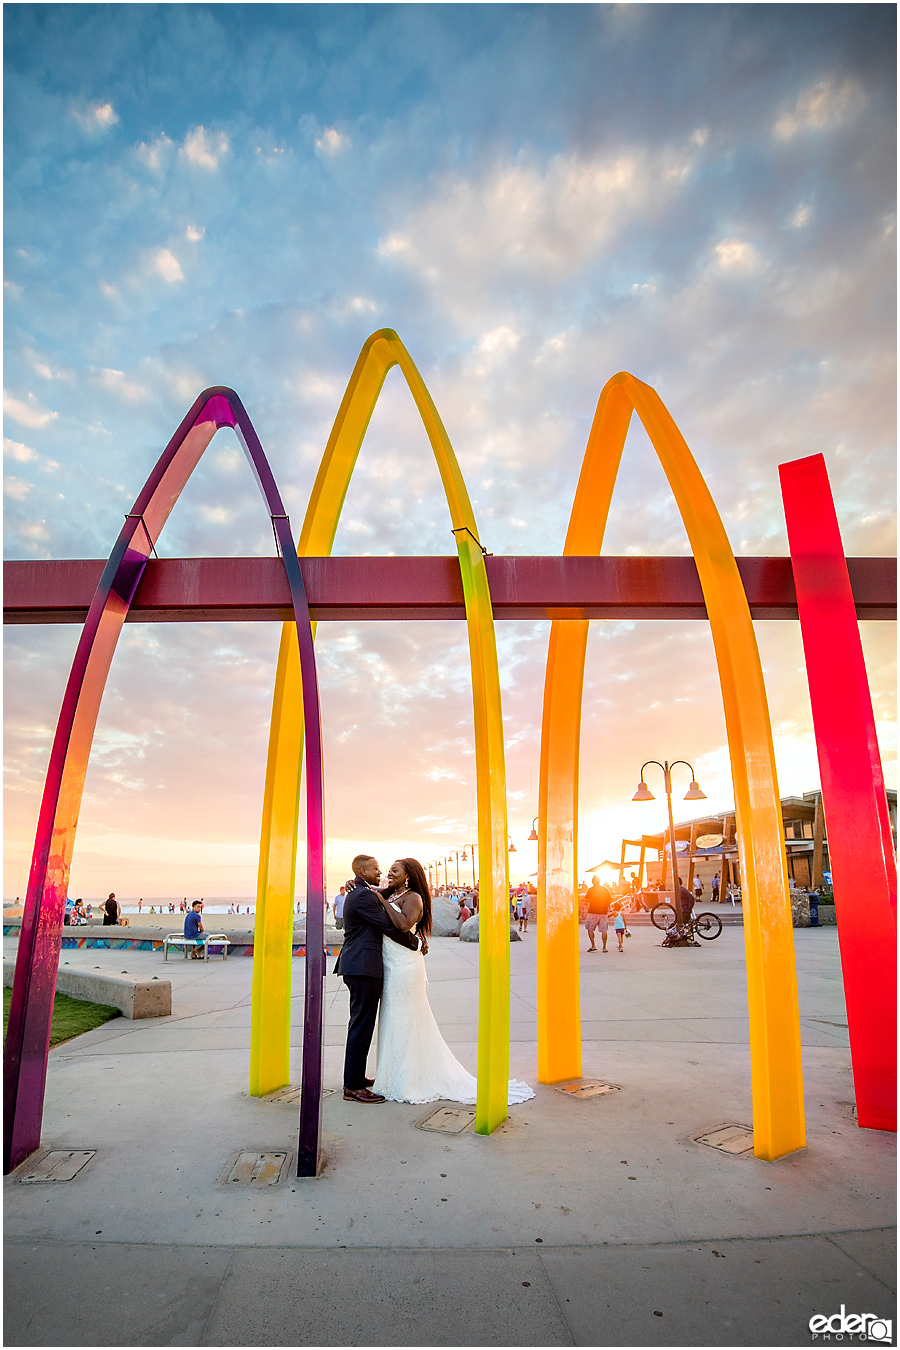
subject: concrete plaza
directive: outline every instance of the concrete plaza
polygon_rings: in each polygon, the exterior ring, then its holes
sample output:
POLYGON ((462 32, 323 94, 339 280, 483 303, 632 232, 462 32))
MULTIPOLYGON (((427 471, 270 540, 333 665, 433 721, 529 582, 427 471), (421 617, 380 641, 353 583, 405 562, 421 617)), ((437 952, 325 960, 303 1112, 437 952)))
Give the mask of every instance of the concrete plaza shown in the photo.
MULTIPOLYGON (((51 1052, 43 1142, 54 1149, 97 1149, 97 1155, 72 1182, 6 1182, 6 1344, 10 1346, 230 1346, 811 1345, 810 1316, 868 1312, 895 1322, 895 1136, 857 1128, 836 929, 796 929, 808 1134, 808 1149, 773 1164, 718 1152, 694 1139, 717 1125, 752 1123, 743 931, 734 926, 700 949, 662 949, 657 931, 636 925, 624 953, 588 954, 581 930, 584 1074, 618 1090, 583 1100, 536 1082, 535 936, 512 946, 511 1075, 532 1082, 536 1091, 491 1138, 417 1130, 431 1106, 347 1104, 337 1090, 324 1099, 324 1175, 265 1187, 222 1184, 218 1178, 236 1150, 290 1150, 296 1147, 297 1105, 247 1095, 252 960, 167 963, 155 952, 64 951, 70 966, 171 978, 174 1015, 149 1021, 116 1020, 51 1052)), ((475 1070, 478 947, 437 938, 428 959, 430 999, 445 1036, 463 1063, 475 1070)), ((325 1085, 339 1090, 348 998, 341 980, 328 974, 325 1085)), ((296 960, 292 1041, 299 1062, 304 962, 296 960)))

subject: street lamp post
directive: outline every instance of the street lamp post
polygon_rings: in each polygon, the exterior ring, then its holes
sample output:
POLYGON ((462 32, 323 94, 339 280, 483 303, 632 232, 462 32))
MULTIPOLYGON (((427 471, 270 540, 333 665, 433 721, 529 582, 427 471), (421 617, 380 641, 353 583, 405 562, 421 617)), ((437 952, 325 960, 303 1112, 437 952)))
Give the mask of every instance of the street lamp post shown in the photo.
POLYGON ((476 846, 473 842, 472 844, 463 845, 462 860, 467 861, 467 854, 466 849, 471 850, 471 856, 473 879, 473 891, 477 881, 476 868, 476 858, 475 856, 476 846))
MULTIPOLYGON (((459 849, 454 850, 449 856, 455 859, 456 863, 457 881, 457 887, 459 888, 461 884, 459 865, 461 855, 464 862, 468 857, 466 848, 470 846, 466 845, 459 849)), ((474 857, 473 859, 473 869, 474 867, 474 857)))
MULTIPOLYGON (((672 804, 671 770, 680 763, 689 768, 692 780, 684 800, 696 800, 705 799, 706 795, 699 787, 693 767, 686 761, 662 762, 651 760, 642 764, 638 788, 632 801, 647 801, 655 799, 644 781, 644 771, 648 765, 654 764, 663 770, 668 814, 670 850, 672 865, 673 887, 673 898, 677 924, 680 929, 683 922, 675 848, 675 835, 672 804)), ((664 890, 667 876, 665 847, 663 848, 662 882, 664 890)))

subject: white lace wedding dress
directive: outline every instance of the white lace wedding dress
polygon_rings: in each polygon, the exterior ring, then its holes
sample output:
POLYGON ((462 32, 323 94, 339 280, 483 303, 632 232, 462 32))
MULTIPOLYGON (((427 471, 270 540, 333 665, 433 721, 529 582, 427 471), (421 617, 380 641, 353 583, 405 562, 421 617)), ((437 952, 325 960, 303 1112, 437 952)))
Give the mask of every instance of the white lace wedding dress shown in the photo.
MULTIPOLYGON (((392 1101, 418 1103, 446 1100, 467 1104, 476 1103, 476 1079, 460 1064, 443 1039, 428 1001, 425 959, 420 951, 412 951, 385 936, 383 943, 384 984, 380 1006, 376 1074, 373 1091, 392 1101)), ((528 1084, 510 1080, 508 1104, 520 1103, 535 1096, 528 1084)))

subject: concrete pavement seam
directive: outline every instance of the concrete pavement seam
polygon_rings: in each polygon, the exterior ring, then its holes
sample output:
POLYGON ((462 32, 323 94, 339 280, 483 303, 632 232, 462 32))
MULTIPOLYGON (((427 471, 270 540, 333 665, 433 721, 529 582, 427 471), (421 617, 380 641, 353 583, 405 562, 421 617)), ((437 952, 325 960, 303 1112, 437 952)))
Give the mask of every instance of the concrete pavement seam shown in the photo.
MULTIPOLYGON (((95 1239, 13 1236, 5 1237, 5 1243, 58 1245, 82 1243, 99 1246, 183 1247, 187 1249, 215 1249, 235 1252, 243 1250, 252 1251, 281 1250, 332 1253, 338 1250, 386 1252, 402 1253, 476 1251, 506 1252, 512 1255, 522 1250, 520 1246, 469 1247, 377 1246, 368 1243, 353 1247, 292 1245, 281 1242, 273 1244, 233 1243, 205 1243, 149 1242, 131 1239, 105 1244, 96 1243, 95 1239)), ((666 1242, 654 1241, 548 1244, 546 1252, 581 1250, 616 1251, 632 1248, 658 1248, 699 1245, 711 1243, 780 1242, 798 1239, 822 1238, 826 1240, 843 1235, 874 1233, 894 1230, 884 1224, 872 1228, 761 1235, 685 1237, 666 1242)), ((854 1257, 833 1243, 838 1250, 865 1269, 854 1257)))
POLYGON ((207 1328, 221 1296, 224 1284, 231 1270, 237 1248, 232 1247, 230 1253, 228 1262, 224 1271, 214 1298, 212 1299, 207 1317, 204 1321, 197 1340, 197 1345, 202 1345, 207 1328))
POLYGON ((858 1232, 872 1232, 885 1231, 881 1229, 870 1229, 866 1230, 840 1230, 831 1234, 822 1234, 826 1241, 830 1242, 841 1254, 849 1259, 873 1279, 884 1287, 888 1293, 894 1296, 895 1292, 884 1280, 867 1266, 857 1257, 850 1254, 834 1240, 835 1237, 842 1236, 845 1231, 849 1233, 858 1232))
POLYGON ((564 1310, 561 1305, 552 1278, 543 1261, 543 1252, 537 1252, 538 1261, 549 1286, 553 1300, 556 1305, 572 1345, 577 1345, 574 1334, 564 1310))

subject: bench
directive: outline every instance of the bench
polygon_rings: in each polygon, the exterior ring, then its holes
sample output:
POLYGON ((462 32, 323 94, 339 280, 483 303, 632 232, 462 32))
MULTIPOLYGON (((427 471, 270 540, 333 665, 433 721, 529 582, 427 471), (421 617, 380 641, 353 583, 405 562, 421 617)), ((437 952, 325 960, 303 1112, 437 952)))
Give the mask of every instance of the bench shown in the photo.
POLYGON ((222 947, 223 960, 227 958, 227 952, 230 945, 230 939, 224 934, 210 934, 204 933, 199 936, 199 940, 186 938, 180 933, 172 933, 166 935, 163 941, 164 960, 167 961, 168 950, 170 946, 183 948, 186 960, 190 949, 196 949, 202 945, 203 949, 203 959, 209 961, 209 945, 218 945, 222 947))

